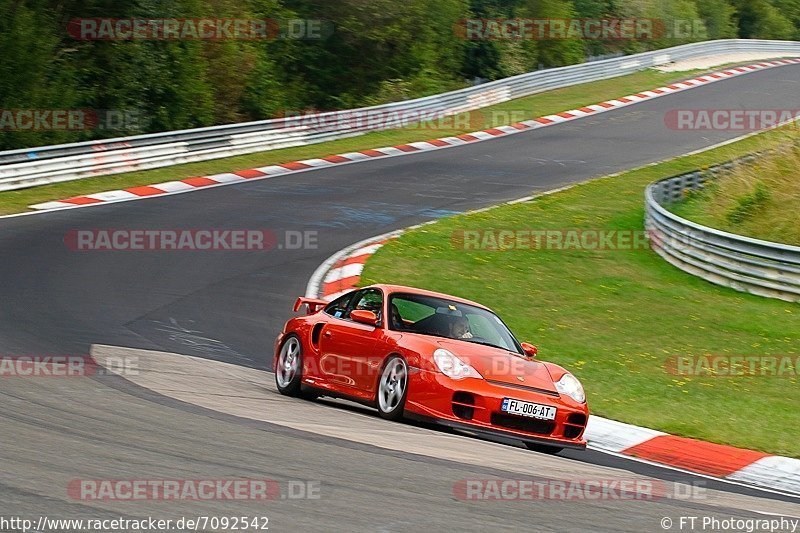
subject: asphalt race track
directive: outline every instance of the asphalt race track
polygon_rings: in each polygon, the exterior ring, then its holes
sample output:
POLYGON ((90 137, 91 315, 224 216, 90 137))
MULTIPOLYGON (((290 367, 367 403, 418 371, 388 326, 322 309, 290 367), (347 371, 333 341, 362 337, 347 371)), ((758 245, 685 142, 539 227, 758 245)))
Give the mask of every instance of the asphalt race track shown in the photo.
MULTIPOLYGON (((273 340, 315 268, 335 251, 370 236, 462 211, 490 205, 675 156, 739 136, 741 132, 672 131, 664 125, 663 116, 669 109, 795 109, 800 95, 800 66, 786 66, 753 73, 576 121, 467 146, 331 168, 166 197, 0 220, 0 355, 88 354, 92 345, 100 344, 195 356, 211 365, 223 362, 266 377, 273 340), (70 229, 208 229, 212 228, 317 231, 319 247, 313 250, 274 250, 267 252, 73 252, 63 242, 70 229)), ((269 515, 271 530, 399 531, 440 528, 480 530, 494 528, 546 531, 659 531, 664 516, 765 517, 757 512, 800 516, 799 501, 733 485, 704 480, 713 498, 692 500, 569 502, 559 501, 479 502, 455 498, 452 484, 465 479, 512 478, 535 474, 547 478, 646 476, 692 483, 702 479, 593 452, 546 456, 504 445, 376 420, 361 409, 334 402, 277 401, 277 394, 265 385, 220 386, 220 403, 264 393, 282 413, 321 418, 320 424, 340 429, 337 436, 190 405, 161 391, 109 376, 90 379, 3 379, 0 383, 0 499, 5 513, 23 516, 77 517, 227 515, 269 515), (268 502, 96 502, 71 500, 64 485, 71 479, 252 478, 322 481, 321 498, 268 502), (428 452, 408 437, 445 438, 446 454, 428 452), (342 434, 365 417, 376 442, 342 434), (410 443, 403 451, 379 443, 387 436, 410 443)))

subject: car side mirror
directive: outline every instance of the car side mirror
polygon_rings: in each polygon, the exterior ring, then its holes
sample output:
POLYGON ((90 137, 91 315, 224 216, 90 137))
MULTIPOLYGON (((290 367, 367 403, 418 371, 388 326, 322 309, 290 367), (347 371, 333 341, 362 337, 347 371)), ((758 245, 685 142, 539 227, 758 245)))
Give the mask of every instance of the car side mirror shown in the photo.
POLYGON ((535 358, 538 354, 538 349, 536 346, 529 343, 524 342, 520 344, 525 354, 531 359, 535 358))
POLYGON ((366 324, 372 326, 376 326, 378 321, 377 315, 373 311, 367 310, 353 310, 350 314, 350 318, 354 321, 360 323, 366 324))

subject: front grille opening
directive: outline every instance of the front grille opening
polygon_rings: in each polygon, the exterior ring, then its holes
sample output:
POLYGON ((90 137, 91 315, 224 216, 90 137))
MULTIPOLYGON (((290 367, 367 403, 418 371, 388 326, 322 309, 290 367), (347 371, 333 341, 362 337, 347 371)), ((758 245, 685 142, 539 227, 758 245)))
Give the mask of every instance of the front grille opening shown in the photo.
POLYGON ((473 394, 461 391, 458 391, 454 393, 452 401, 452 407, 454 415, 459 418, 467 420, 471 420, 474 416, 474 412, 475 398, 473 394))
POLYGON ((491 424, 515 430, 544 435, 548 435, 552 433, 555 428, 555 421, 542 420, 499 413, 492 413, 491 418, 491 424))
POLYGON ((571 413, 567 418, 563 432, 565 438, 574 439, 579 437, 582 433, 585 427, 587 420, 586 414, 581 413, 571 413))
POLYGON ((585 426, 587 419, 586 415, 581 413, 573 413, 568 416, 567 423, 580 426, 585 426))

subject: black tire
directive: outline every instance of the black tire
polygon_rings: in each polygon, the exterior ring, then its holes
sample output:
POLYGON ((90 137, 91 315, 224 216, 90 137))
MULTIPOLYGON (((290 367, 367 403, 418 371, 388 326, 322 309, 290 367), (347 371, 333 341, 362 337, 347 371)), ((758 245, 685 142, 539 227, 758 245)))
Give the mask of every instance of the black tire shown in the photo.
POLYGON ((547 445, 531 442, 524 442, 524 445, 530 450, 535 451, 541 453, 553 455, 563 451, 564 447, 553 446, 547 445))
POLYGON ((286 338, 281 347, 275 370, 276 385, 279 392, 283 395, 294 397, 301 396, 302 364, 302 344, 296 335, 292 334, 286 338))
POLYGON ((395 355, 388 358, 378 379, 375 404, 381 417, 388 420, 401 420, 403 416, 409 386, 409 375, 407 362, 402 357, 395 355))
POLYGON ((299 390, 298 396, 304 399, 312 401, 317 399, 322 396, 318 389, 304 385, 301 385, 300 392, 299 390))

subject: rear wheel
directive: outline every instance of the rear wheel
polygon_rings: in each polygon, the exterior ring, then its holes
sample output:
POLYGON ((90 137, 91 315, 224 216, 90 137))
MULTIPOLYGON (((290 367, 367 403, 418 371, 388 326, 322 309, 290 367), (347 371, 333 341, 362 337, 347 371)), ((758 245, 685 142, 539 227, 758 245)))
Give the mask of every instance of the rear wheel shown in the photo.
POLYGON ((402 418, 408 390, 408 367, 406 362, 401 356, 391 356, 385 365, 379 380, 377 395, 377 407, 380 417, 391 420, 398 420, 402 418))
POLYGON ((556 454, 562 451, 564 448, 562 447, 545 445, 537 443, 529 442, 524 442, 525 446, 530 450, 542 453, 549 454, 556 454))
POLYGON ((299 339, 295 336, 291 334, 286 340, 281 348, 275 370, 276 385, 279 392, 284 395, 291 396, 299 396, 301 391, 302 367, 302 347, 299 339))

